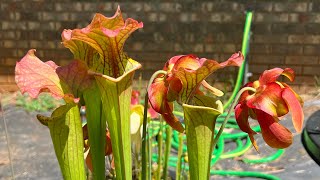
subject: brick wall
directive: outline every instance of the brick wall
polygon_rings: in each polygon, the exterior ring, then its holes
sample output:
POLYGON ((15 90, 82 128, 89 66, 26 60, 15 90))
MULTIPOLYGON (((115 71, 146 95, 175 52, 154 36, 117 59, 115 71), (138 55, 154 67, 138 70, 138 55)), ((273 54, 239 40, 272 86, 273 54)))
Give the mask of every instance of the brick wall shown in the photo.
MULTIPOLYGON (((44 0, 1 0, 0 5, 0 89, 5 90, 15 89, 13 73, 15 62, 25 55, 28 49, 33 48, 37 49, 37 55, 43 60, 52 60, 61 65, 66 64, 72 57, 71 53, 60 44, 61 39, 60 34, 65 27, 71 29, 87 26, 95 12, 100 12, 107 16, 112 16, 118 4, 120 4, 124 17, 131 17, 140 21, 144 22, 144 28, 133 34, 126 43, 125 50, 131 57, 142 63, 143 67, 141 72, 144 78, 149 78, 154 71, 163 67, 164 62, 169 58, 178 54, 192 53, 202 57, 213 58, 220 61, 227 59, 232 53, 241 49, 242 34, 245 18, 244 10, 248 8, 255 9, 252 28, 253 33, 250 47, 250 71, 255 75, 251 78, 255 78, 265 69, 276 67, 292 67, 297 73, 296 85, 313 87, 315 75, 320 76, 320 0, 301 0, 271 1, 263 0, 255 1, 231 0, 197 1, 193 0, 179 1, 146 1, 121 1, 117 3, 105 2, 97 0, 58 0, 54 1, 44 0)), ((228 68, 213 76, 220 81, 225 81, 234 78, 236 73, 236 68, 228 68)))

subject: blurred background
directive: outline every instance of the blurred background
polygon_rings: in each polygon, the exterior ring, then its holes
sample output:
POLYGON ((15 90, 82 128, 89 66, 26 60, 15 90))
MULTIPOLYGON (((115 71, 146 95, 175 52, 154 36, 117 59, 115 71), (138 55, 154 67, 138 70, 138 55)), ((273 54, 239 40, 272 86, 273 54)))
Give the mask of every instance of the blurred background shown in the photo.
MULTIPOLYGON (((242 36, 245 19, 245 11, 249 9, 254 12, 249 57, 249 71, 254 74, 250 79, 256 79, 263 70, 278 67, 292 67, 298 76, 294 84, 297 91, 303 93, 320 84, 318 77, 320 73, 320 0, 284 0, 280 1, 264 0, 203 0, 199 1, 191 0, 180 1, 176 0, 155 0, 135 1, 131 0, 113 2, 98 0, 2 0, 0 4, 0 91, 12 91, 17 89, 14 80, 14 64, 23 57, 30 48, 38 49, 36 55, 44 61, 53 60, 59 65, 66 65, 72 58, 72 54, 61 43, 61 32, 65 29, 83 28, 88 25, 96 12, 111 17, 119 4, 125 18, 130 17, 144 23, 144 28, 134 33, 128 40, 125 46, 125 50, 130 57, 142 63, 143 67, 136 75, 136 79, 141 73, 144 79, 148 79, 155 70, 162 68, 164 64, 170 57, 180 54, 194 54, 201 57, 223 61, 241 49, 242 36)), ((214 75, 214 82, 232 82, 236 77, 237 68, 227 68, 214 75)))

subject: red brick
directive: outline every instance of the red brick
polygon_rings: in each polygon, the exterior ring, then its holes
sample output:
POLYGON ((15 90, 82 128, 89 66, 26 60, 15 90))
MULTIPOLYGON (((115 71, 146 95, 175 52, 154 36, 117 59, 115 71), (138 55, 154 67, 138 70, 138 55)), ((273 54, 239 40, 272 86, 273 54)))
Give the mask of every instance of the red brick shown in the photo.
POLYGON ((148 52, 147 53, 143 52, 139 51, 141 52, 132 52, 128 51, 127 53, 129 57, 130 57, 137 61, 141 62, 146 61, 150 62, 159 61, 166 61, 167 59, 161 55, 161 53, 156 52, 152 53, 148 52))
POLYGON ((257 23, 259 24, 253 23, 251 26, 251 31, 255 33, 256 34, 271 34, 273 33, 273 29, 272 31, 271 28, 272 24, 268 23, 268 24, 257 23))
POLYGON ((16 41, 8 40, 6 40, 1 43, 3 43, 3 47, 6 48, 15 48, 16 46, 16 41))
POLYGON ((252 44, 250 47, 250 53, 253 54, 270 54, 272 51, 272 47, 271 45, 263 44, 252 44))
POLYGON ((301 22, 301 20, 305 19, 301 17, 303 17, 303 16, 297 13, 289 13, 288 16, 288 22, 293 23, 297 23, 301 22))
POLYGON ((236 52, 236 48, 234 44, 223 44, 225 45, 221 45, 221 49, 223 53, 235 53, 236 52))
POLYGON ((8 78, 8 82, 14 84, 15 82, 15 76, 14 75, 10 75, 6 78, 8 78))
POLYGON ((13 57, 15 53, 14 51, 16 51, 14 49, 10 49, 0 48, 0 57, 13 57))
POLYGON ((303 74, 306 75, 318 75, 319 77, 320 73, 320 65, 315 65, 313 66, 304 66, 303 69, 303 74))
POLYGON ((10 75, 14 74, 14 71, 15 67, 13 66, 9 66, 3 67, 5 66, 0 66, 0 75, 10 75))
MULTIPOLYGON (((95 12, 100 12, 109 17, 113 15, 119 3, 122 9, 124 18, 131 17, 144 22, 145 27, 140 32, 134 33, 125 45, 125 50, 129 56, 139 61, 146 66, 143 75, 147 79, 161 63, 161 69, 164 62, 174 55, 181 54, 193 53, 200 57, 214 58, 221 61, 227 59, 233 52, 238 51, 241 47, 243 28, 245 15, 243 13, 246 7, 253 7, 255 11, 251 30, 253 34, 250 45, 250 70, 255 71, 257 78, 260 73, 267 68, 288 66, 294 68, 299 76, 307 76, 303 73, 312 67, 315 72, 311 73, 318 73, 320 46, 320 35, 319 31, 320 25, 320 3, 316 1, 268 1, 264 0, 257 3, 238 1, 208 1, 195 3, 191 2, 177 2, 167 1, 155 3, 150 1, 116 3, 112 2, 80 2, 58 0, 50 2, 39 1, 31 3, 25 2, 6 2, 0 3, 0 16, 3 17, 0 23, 0 63, 1 71, 8 71, 4 67, 13 67, 17 60, 21 59, 30 48, 37 48, 37 56, 44 61, 52 59, 66 65, 72 57, 70 51, 61 45, 61 32, 66 28, 78 28, 87 26, 95 12)), ((227 74, 233 76, 238 68, 230 68, 220 72, 218 76, 223 77, 227 74)))
POLYGON ((3 83, 7 83, 9 81, 8 76, 9 75, 0 75, 0 84, 3 83))
POLYGON ((6 58, 2 60, 0 60, 0 66, 11 66, 11 67, 16 65, 16 62, 20 60, 20 58, 6 58))
POLYGON ((158 8, 157 6, 157 10, 160 9, 164 12, 177 12, 177 9, 178 11, 181 7, 178 3, 174 3, 170 2, 171 3, 160 3, 158 8))
POLYGON ((146 61, 142 63, 142 70, 152 70, 156 71, 162 69, 164 67, 165 61, 146 61))
POLYGON ((289 64, 300 65, 314 65, 318 64, 318 57, 316 56, 286 56, 285 63, 291 65, 289 64))
POLYGON ((28 12, 20 12, 20 13, 18 18, 22 20, 23 21, 31 21, 29 20, 35 21, 39 21, 41 18, 41 13, 34 11, 30 11, 28 12), (20 17, 21 15, 21 19, 20 17))
POLYGON ((320 35, 289 35, 288 38, 288 43, 293 44, 320 44, 320 35))
POLYGON ((312 11, 315 12, 319 12, 320 10, 320 2, 318 1, 313 1, 312 6, 312 11))
POLYGON ((27 23, 25 22, 17 22, 4 21, 0 22, 2 25, 2 30, 27 30, 27 23))
POLYGON ((249 72, 256 74, 260 74, 264 71, 268 69, 268 65, 264 65, 252 64, 253 65, 249 65, 249 72))
POLYGON ((275 54, 280 54, 278 55, 282 54, 295 55, 302 55, 303 53, 303 46, 301 45, 295 45, 279 44, 276 44, 272 45, 272 53, 275 54))
POLYGON ((319 34, 320 24, 320 23, 310 23, 303 25, 305 26, 305 30, 307 34, 311 35, 315 35, 319 34))
POLYGON ((65 2, 61 3, 55 3, 55 10, 58 11, 76 11, 81 12, 82 10, 82 3, 78 2, 71 2, 73 3, 68 2, 65 2))
POLYGON ((111 9, 115 9, 113 7, 113 3, 109 2, 99 2, 101 3, 97 2, 93 2, 96 3, 97 3, 98 7, 98 10, 101 12, 108 12, 113 10, 111 9))
POLYGON ((270 22, 274 23, 279 22, 288 22, 288 13, 254 13, 254 22, 261 23, 261 22, 265 23, 270 22))
POLYGON ((312 84, 313 85, 315 81, 313 74, 312 76, 308 76, 304 75, 305 76, 298 76, 295 78, 295 82, 303 85, 307 85, 310 84, 308 85, 312 84))
POLYGON ((97 9, 97 3, 95 2, 84 2, 83 4, 82 2, 83 8, 83 10, 86 11, 93 11, 97 9))
MULTIPOLYGON (((272 2, 263 2, 259 1, 259 3, 255 3, 253 6, 254 10, 258 12, 271 12, 272 10, 272 2)), ((252 5, 250 1, 246 4, 250 4, 246 6, 250 7, 250 5, 252 5)))
POLYGON ((290 2, 286 3, 282 2, 277 2, 279 3, 274 3, 273 10, 276 12, 285 12, 289 11, 294 12, 306 12, 308 9, 308 3, 306 2, 297 3, 295 2, 290 2))
POLYGON ((308 19, 310 23, 320 23, 320 14, 318 13, 313 13, 311 14, 307 14, 309 15, 309 19, 308 19))
POLYGON ((0 34, 1 41, 2 40, 16 39, 17 37, 16 33, 17 35, 17 33, 13 31, 1 31, 0 34))
POLYGON ((269 43, 267 44, 274 43, 278 44, 281 43, 286 43, 288 42, 288 38, 287 35, 255 35, 254 33, 253 38, 253 42, 256 43, 260 43, 264 44, 269 43))
POLYGON ((18 88, 16 84, 11 84, 5 83, 7 84, 0 84, 0 93, 10 92, 14 92, 18 90, 18 88))
POLYGON ((221 51, 221 47, 219 45, 215 44, 205 44, 205 52, 214 53, 222 52, 221 51))
MULTIPOLYGON (((308 28, 307 26, 310 24, 305 25, 305 24, 287 23, 275 23, 277 24, 272 24, 272 26, 271 30, 269 30, 273 35, 277 34, 275 35, 282 34, 280 35, 295 34, 304 34, 308 28)), ((268 31, 268 29, 264 29, 264 31, 268 31)), ((255 32, 254 30, 253 32, 255 32)))
POLYGON ((264 65, 273 64, 283 64, 284 62, 284 56, 270 55, 266 56, 268 55, 253 55, 251 59, 250 57, 249 63, 252 64, 266 64, 264 65))
POLYGON ((303 52, 304 54, 309 55, 320 55, 320 46, 318 45, 306 45, 305 47, 304 45, 303 52))

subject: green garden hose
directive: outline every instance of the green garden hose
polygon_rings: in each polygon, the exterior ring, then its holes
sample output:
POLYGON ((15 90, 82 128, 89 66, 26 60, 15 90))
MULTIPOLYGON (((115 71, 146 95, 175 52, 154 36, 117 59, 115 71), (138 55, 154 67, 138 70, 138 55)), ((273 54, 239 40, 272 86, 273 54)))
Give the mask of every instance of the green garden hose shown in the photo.
POLYGON ((247 59, 247 53, 249 49, 250 35, 251 24, 252 20, 253 12, 249 11, 247 11, 246 14, 246 19, 244 28, 242 44, 242 48, 241 51, 243 55, 245 60, 240 67, 238 72, 237 79, 236 83, 231 96, 228 101, 224 104, 224 109, 227 109, 230 105, 236 96, 243 82, 245 70, 245 67, 247 59))
POLYGON ((247 177, 253 177, 265 179, 272 180, 279 180, 281 179, 277 177, 269 174, 259 173, 261 172, 247 171, 228 171, 216 170, 209 173, 212 175, 229 176, 247 177))
MULTIPOLYGON (((243 132, 238 130, 239 129, 234 118, 230 118, 226 127, 231 127, 229 128, 235 129, 235 132, 229 133, 223 133, 218 141, 217 146, 214 150, 212 155, 211 166, 217 163, 218 160, 223 159, 239 157, 249 150, 251 146, 250 140, 247 134, 243 132), (234 143, 237 145, 234 149, 224 153, 226 140, 229 143, 234 143)), ((250 171, 231 171, 211 170, 211 175, 229 176, 248 177, 254 177, 258 178, 274 180, 278 180, 279 178, 275 176, 258 172, 250 171)), ((249 164, 257 164, 270 162, 275 160, 279 158, 285 151, 281 149, 269 156, 257 159, 253 159, 243 158, 242 161, 249 164)), ((151 134, 149 134, 150 137, 156 137, 160 129, 158 121, 152 121, 149 127, 152 127, 151 134)), ((173 131, 172 139, 171 142, 172 148, 177 150, 179 145, 179 140, 178 135, 180 134, 176 131, 173 131)), ((170 156, 168 166, 172 167, 176 167, 178 157, 174 156, 170 156)), ((152 161, 157 162, 158 158, 158 154, 154 153, 152 156, 152 161)), ((189 168, 186 162, 185 162, 182 168, 187 172, 189 168)), ((218 118, 216 124, 218 128, 222 121, 222 118, 218 118)), ((174 111, 174 114, 178 116, 183 117, 183 113, 174 111)), ((260 127, 258 126, 251 128, 255 131, 260 132, 260 127)), ((186 157, 187 148, 185 144, 182 148, 186 157)), ((157 147, 157 141, 153 138, 153 147, 157 147)), ((167 134, 163 133, 163 140, 166 140, 166 135, 167 134)), ((183 158, 184 162, 188 159, 183 158)), ((182 138, 185 140, 185 137, 182 138)))
MULTIPOLYGON (((227 122, 226 128, 231 128, 235 130, 230 133, 223 132, 219 139, 217 145, 214 150, 212 155, 211 166, 213 166, 219 159, 223 159, 239 157, 249 150, 251 146, 251 142, 249 136, 245 132, 240 131, 236 121, 234 117, 230 117, 227 122), (234 149, 224 153, 225 146, 225 142, 231 142, 235 143, 236 147, 234 149)), ((230 97, 224 106, 224 110, 228 108, 236 96, 242 85, 245 74, 245 69, 249 47, 250 37, 250 31, 253 13, 251 11, 247 11, 246 16, 246 20, 243 35, 242 47, 241 51, 243 55, 245 60, 239 69, 235 86, 233 91, 230 97)), ((258 172, 250 171, 231 171, 217 170, 213 170, 209 173, 212 175, 228 176, 249 177, 253 177, 272 180, 279 180, 279 178, 275 176, 258 172)), ((251 159, 245 158, 241 160, 245 163, 252 164, 266 163, 273 161, 279 158, 285 151, 281 149, 269 156, 257 159, 251 159)), ((149 137, 153 139, 153 147, 157 146, 157 142, 154 137, 158 134, 159 130, 159 122, 153 121, 150 123, 155 125, 149 126, 153 129, 149 133, 149 137)), ((177 150, 179 146, 179 140, 178 135, 180 134, 176 131, 173 131, 172 139, 171 142, 172 148, 177 150)), ((170 156, 169 160, 168 165, 172 167, 176 167, 178 157, 174 156, 170 156)), ((226 112, 221 114, 217 120, 216 125, 217 129, 221 124, 227 114, 226 112)), ((152 156, 152 161, 157 162, 158 158, 158 154, 154 153, 152 156)), ((174 111, 173 113, 177 116, 183 117, 183 112, 174 111)), ((189 169, 188 164, 184 162, 182 169, 187 171, 189 169)), ((259 126, 252 127, 252 129, 257 132, 261 131, 259 126)), ((182 149, 184 154, 186 155, 187 149, 186 145, 183 145, 182 149)), ((166 135, 167 134, 163 133, 163 139, 166 140, 166 135)), ((184 161, 187 161, 187 158, 183 158, 184 161)), ((185 136, 183 138, 185 141, 185 136)))

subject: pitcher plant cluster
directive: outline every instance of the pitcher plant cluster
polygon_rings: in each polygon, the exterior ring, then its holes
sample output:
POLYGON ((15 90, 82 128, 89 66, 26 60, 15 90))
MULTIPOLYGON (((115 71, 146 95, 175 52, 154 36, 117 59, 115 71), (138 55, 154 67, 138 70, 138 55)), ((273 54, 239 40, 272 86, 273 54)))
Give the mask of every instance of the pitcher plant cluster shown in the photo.
MULTIPOLYGON (((141 105, 138 98, 142 92, 132 91, 132 83, 135 71, 140 68, 141 64, 131 58, 123 51, 124 43, 133 32, 143 27, 143 23, 130 18, 124 20, 119 7, 113 17, 106 17, 101 14, 95 14, 92 21, 88 26, 81 29, 67 29, 62 32, 62 44, 74 54, 74 59, 67 66, 59 66, 53 61, 44 62, 37 57, 35 49, 29 50, 23 58, 16 64, 15 73, 15 79, 21 93, 28 93, 30 97, 37 98, 40 93, 47 92, 57 99, 63 99, 65 104, 55 109, 49 117, 37 114, 37 119, 44 125, 49 128, 54 148, 64 179, 86 179, 86 166, 92 174, 93 179, 106 179, 105 166, 105 156, 110 160, 112 177, 116 179, 133 179, 132 162, 136 162, 136 166, 145 171, 147 166, 151 166, 145 157, 146 147, 140 145, 147 139, 148 129, 147 125, 150 120, 160 117, 175 130, 186 135, 190 173, 190 179, 209 179, 211 153, 223 129, 222 125, 218 134, 214 134, 216 118, 224 112, 223 105, 219 98, 224 95, 222 91, 210 85, 206 80, 212 73, 226 67, 233 66, 239 66, 243 63, 244 58, 241 52, 234 53, 230 58, 222 62, 205 58, 200 58, 192 54, 175 56, 169 59, 161 70, 157 71, 150 81, 146 91, 145 107, 141 105), (174 101, 183 107, 184 118, 183 122, 174 115, 174 101), (84 105, 86 109, 86 123, 81 121, 79 108, 84 105), (132 159, 132 151, 137 155, 132 159), (204 89, 210 94, 204 93, 204 89)), ((290 81, 294 81, 294 71, 289 68, 284 69, 276 68, 263 72, 258 80, 244 85, 230 111, 235 107, 235 116, 240 129, 248 134, 254 147, 258 150, 254 137, 257 133, 250 128, 249 117, 260 124, 263 138, 268 145, 274 148, 285 148, 291 145, 293 137, 291 132, 285 127, 279 123, 284 115, 292 112, 292 121, 296 131, 300 132, 303 124, 302 99, 285 83, 276 80, 281 75, 286 76, 290 81)), ((147 173, 139 172, 140 179, 149 179, 147 173)))

